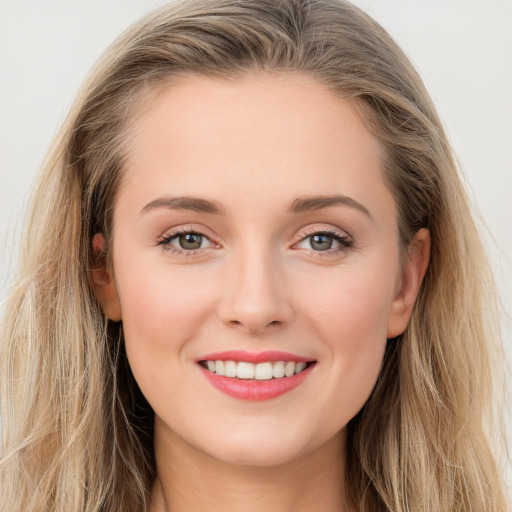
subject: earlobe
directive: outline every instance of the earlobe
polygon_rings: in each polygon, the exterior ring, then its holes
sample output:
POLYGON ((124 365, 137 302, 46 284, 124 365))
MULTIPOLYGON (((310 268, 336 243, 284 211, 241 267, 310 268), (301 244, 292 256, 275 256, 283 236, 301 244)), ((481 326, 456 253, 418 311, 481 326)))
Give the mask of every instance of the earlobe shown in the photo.
POLYGON ((430 248, 431 242, 429 229, 423 228, 418 231, 409 246, 403 268, 402 276, 399 289, 393 301, 391 308, 387 331, 387 338, 392 338, 398 336, 404 332, 411 316, 415 302, 428 266, 430 255, 430 248))
POLYGON ((111 320, 116 321, 120 321, 122 317, 119 299, 113 275, 107 264, 106 251, 106 242, 102 233, 96 233, 92 239, 92 250, 93 258, 91 270, 91 277, 95 293, 104 314, 111 320))

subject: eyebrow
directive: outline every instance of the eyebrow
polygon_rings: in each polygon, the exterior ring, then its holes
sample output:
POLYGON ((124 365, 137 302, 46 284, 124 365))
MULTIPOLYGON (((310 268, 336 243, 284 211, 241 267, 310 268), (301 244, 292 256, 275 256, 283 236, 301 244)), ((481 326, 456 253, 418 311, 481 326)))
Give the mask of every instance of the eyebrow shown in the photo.
POLYGON ((224 215, 225 211, 219 203, 215 201, 192 197, 184 196, 186 197, 174 197, 164 196, 154 200, 145 205, 141 211, 141 215, 153 209, 163 207, 170 209, 177 209, 193 211, 217 215, 224 215))
MULTIPOLYGON (((140 213, 141 215, 150 211, 156 208, 162 208, 185 210, 216 215, 225 215, 225 209, 216 201, 193 197, 185 196, 176 197, 164 196, 150 202, 143 207, 140 213)), ((334 206, 347 206, 358 210, 371 218, 369 211, 360 203, 350 197, 338 194, 333 195, 326 195, 303 197, 295 199, 288 209, 288 213, 300 213, 308 211, 314 211, 334 206)))
POLYGON ((299 198, 295 199, 289 209, 289 213, 298 213, 308 211, 313 211, 334 206, 345 206, 357 209, 358 210, 371 218, 371 215, 367 209, 360 203, 350 197, 339 194, 332 195, 313 196, 309 197, 299 198))

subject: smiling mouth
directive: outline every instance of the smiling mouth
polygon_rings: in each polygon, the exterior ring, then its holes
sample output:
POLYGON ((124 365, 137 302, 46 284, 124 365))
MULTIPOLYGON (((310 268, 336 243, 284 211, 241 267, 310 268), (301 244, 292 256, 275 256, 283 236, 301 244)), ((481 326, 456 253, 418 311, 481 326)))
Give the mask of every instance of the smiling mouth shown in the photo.
POLYGON ((316 361, 301 362, 289 361, 270 361, 258 363, 243 362, 243 361, 238 362, 229 360, 203 360, 198 363, 210 372, 219 376, 228 377, 241 380, 264 381, 283 379, 289 378, 302 372, 316 363, 316 361))

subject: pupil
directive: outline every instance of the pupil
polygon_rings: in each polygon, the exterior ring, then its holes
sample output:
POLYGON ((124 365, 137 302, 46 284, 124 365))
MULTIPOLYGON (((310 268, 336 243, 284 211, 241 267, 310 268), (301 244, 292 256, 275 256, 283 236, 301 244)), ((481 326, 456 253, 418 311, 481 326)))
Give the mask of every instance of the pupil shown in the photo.
POLYGON ((181 247, 185 249, 196 249, 200 248, 201 244, 201 235, 190 233, 180 235, 179 240, 181 247))
POLYGON ((312 240, 311 245, 314 249, 323 250, 327 250, 331 248, 332 246, 332 237, 331 237, 327 235, 318 234, 313 236, 312 235, 312 240))

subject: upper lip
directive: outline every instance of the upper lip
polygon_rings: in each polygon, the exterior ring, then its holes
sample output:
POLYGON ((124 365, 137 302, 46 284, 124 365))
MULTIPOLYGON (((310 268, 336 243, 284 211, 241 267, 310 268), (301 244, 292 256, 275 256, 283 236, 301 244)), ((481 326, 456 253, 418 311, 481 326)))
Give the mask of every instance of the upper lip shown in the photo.
POLYGON ((207 354, 195 360, 196 362, 212 360, 216 360, 242 362, 257 363, 272 361, 282 361, 305 362, 315 361, 314 359, 305 357, 295 354, 279 351, 273 351, 251 352, 236 350, 232 350, 228 351, 219 352, 207 354))

